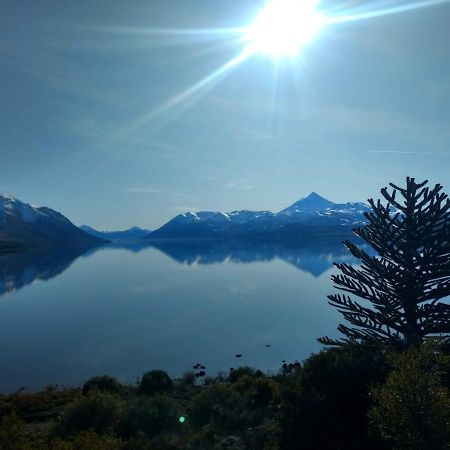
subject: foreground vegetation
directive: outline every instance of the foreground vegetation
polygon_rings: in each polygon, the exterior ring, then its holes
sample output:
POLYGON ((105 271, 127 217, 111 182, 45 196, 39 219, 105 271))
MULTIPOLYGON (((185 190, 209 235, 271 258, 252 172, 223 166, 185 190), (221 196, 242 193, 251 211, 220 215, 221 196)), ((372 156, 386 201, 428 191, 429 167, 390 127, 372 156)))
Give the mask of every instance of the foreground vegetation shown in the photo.
POLYGON ((0 398, 0 448, 11 450, 39 449, 51 450, 255 449, 450 449, 450 372, 448 350, 443 344, 427 343, 419 347, 395 351, 372 345, 351 344, 338 348, 327 349, 310 357, 302 363, 285 364, 278 374, 269 376, 247 367, 241 367, 225 375, 199 380, 194 373, 188 373, 178 380, 171 380, 164 371, 147 372, 136 386, 124 385, 107 376, 90 379, 81 389, 58 389, 50 387, 39 393, 20 392, 0 398))

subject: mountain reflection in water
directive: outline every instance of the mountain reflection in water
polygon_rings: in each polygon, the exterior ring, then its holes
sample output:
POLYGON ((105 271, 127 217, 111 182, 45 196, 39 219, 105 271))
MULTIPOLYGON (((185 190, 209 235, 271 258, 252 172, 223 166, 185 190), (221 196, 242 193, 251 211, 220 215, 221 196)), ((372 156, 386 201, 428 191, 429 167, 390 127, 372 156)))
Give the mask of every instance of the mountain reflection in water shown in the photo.
POLYGON ((278 258, 313 276, 318 277, 331 268, 334 262, 345 262, 352 263, 356 261, 340 241, 323 241, 319 241, 294 243, 290 242, 220 241, 155 241, 153 246, 171 257, 179 263, 190 265, 197 264, 204 265, 228 262, 239 263, 269 262, 278 258))
POLYGON ((54 247, 50 246, 31 249, 26 251, 0 254, 0 296, 12 292, 16 291, 36 281, 47 281, 61 274, 70 267, 73 261, 89 252, 92 252, 92 247, 78 246, 62 246, 54 247))
POLYGON ((126 250, 135 254, 152 247, 157 249, 179 263, 187 265, 208 265, 229 262, 239 264, 248 264, 258 262, 269 262, 278 259, 290 264, 302 271, 318 277, 331 268, 334 262, 340 262, 355 263, 356 261, 344 246, 340 240, 318 240, 310 242, 301 242, 211 241, 206 240, 176 241, 166 240, 147 242, 143 241, 115 242, 107 245, 91 247, 81 247, 73 246, 37 248, 21 252, 0 254, 0 296, 16 291, 38 280, 47 281, 61 274, 69 268, 74 261, 81 257, 89 257, 100 251, 126 250))

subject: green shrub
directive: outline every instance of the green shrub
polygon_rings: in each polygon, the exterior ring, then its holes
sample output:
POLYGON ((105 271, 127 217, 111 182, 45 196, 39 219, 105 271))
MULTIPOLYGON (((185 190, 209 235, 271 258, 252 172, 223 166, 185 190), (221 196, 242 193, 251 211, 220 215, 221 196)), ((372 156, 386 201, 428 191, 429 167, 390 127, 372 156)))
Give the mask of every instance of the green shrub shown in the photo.
POLYGON ((269 378, 262 376, 254 376, 244 375, 236 382, 234 388, 243 395, 247 397, 251 403, 251 407, 257 407, 268 406, 271 401, 278 395, 278 386, 276 382, 269 378))
POLYGON ((143 397, 135 399, 128 404, 120 420, 117 428, 119 435, 125 438, 129 438, 133 436, 137 436, 141 433, 149 437, 153 437, 162 432, 172 430, 179 426, 179 410, 177 404, 171 399, 159 396, 155 396, 148 398, 143 397))
POLYGON ((160 370, 154 370, 145 373, 142 378, 139 387, 139 393, 147 395, 153 395, 159 393, 170 392, 173 388, 173 383, 171 379, 168 374, 164 371, 160 370))
POLYGON ((3 395, 0 395, 0 421, 6 416, 13 414, 15 411, 14 405, 12 403, 9 398, 3 395))
POLYGON ((68 403, 72 402, 78 395, 78 390, 68 389, 57 390, 53 388, 48 388, 44 391, 40 392, 28 392, 24 391, 15 393, 5 398, 3 405, 8 405, 9 410, 15 412, 20 418, 25 418, 29 421, 36 420, 43 421, 57 417, 68 403))
MULTIPOLYGON (((183 437, 176 434, 163 434, 156 437, 151 440, 151 446, 152 444, 151 450, 186 450, 187 447, 183 437)), ((195 450, 199 450, 196 447, 195 450)))
POLYGON ((214 448, 215 443, 216 443, 224 436, 218 436, 217 431, 216 432, 211 425, 207 425, 200 428, 196 428, 190 429, 186 442, 186 448, 198 450, 209 450, 214 448))
POLYGON ((392 371, 384 384, 372 389, 374 404, 370 412, 374 427, 381 435, 385 439, 393 445, 395 449, 422 450, 438 450, 450 448, 450 395, 448 390, 443 384, 443 378, 445 367, 448 371, 449 358, 439 353, 433 345, 428 344, 418 348, 412 348, 402 353, 390 355, 389 360, 393 367, 392 371))
POLYGON ((107 394, 94 391, 71 404, 63 414, 55 430, 59 436, 67 437, 72 436, 82 431, 91 429, 101 434, 105 434, 112 431, 119 417, 121 410, 121 403, 119 399, 111 394, 107 394))
POLYGON ((198 427, 209 425, 225 433, 232 432, 240 428, 244 428, 248 425, 250 421, 247 416, 247 406, 246 399, 229 385, 221 384, 217 384, 202 388, 204 389, 193 399, 188 413, 188 417, 191 424, 198 427))
POLYGON ((123 447, 123 450, 155 450, 153 446, 152 445, 151 439, 146 436, 146 435, 142 433, 138 433, 137 435, 130 438, 126 441, 123 447))
POLYGON ((279 430, 278 425, 276 421, 271 418, 275 417, 272 415, 267 418, 267 420, 260 425, 251 428, 247 431, 247 435, 245 439, 246 447, 247 448, 255 450, 279 450, 280 448, 278 444, 279 436, 279 430))
POLYGON ((388 372, 388 368, 383 352, 375 348, 358 345, 348 345, 340 348, 328 349, 313 355, 304 361, 303 365, 290 375, 284 376, 279 413, 281 448, 324 449, 334 450, 340 448, 359 450, 363 448, 378 449, 384 446, 368 435, 368 426, 367 413, 370 403, 369 386, 384 380, 388 372))
POLYGON ((231 370, 228 376, 228 381, 232 383, 238 381, 240 377, 245 376, 253 376, 257 377, 264 376, 264 375, 260 370, 256 370, 250 367, 246 366, 243 366, 236 369, 232 370, 231 370))
MULTIPOLYGON (((185 442, 179 436, 170 434, 168 435, 162 435, 151 439, 144 435, 140 434, 140 435, 131 438, 124 443, 123 450, 185 450, 192 447, 186 446, 185 442)), ((196 450, 201 450, 196 447, 192 448, 196 450)))
POLYGON ((106 376, 100 376, 94 377, 88 380, 83 386, 82 393, 85 395, 90 392, 94 390, 101 392, 116 394, 119 394, 123 392, 123 386, 114 378, 110 376, 104 375, 106 376))
POLYGON ((32 449, 29 438, 26 432, 23 424, 14 413, 3 417, 0 427, 0 449, 11 450, 30 450, 32 449))
POLYGON ((245 446, 240 437, 234 436, 227 436, 222 439, 214 446, 214 450, 245 450, 245 446))
POLYGON ((183 373, 180 382, 187 385, 194 385, 196 381, 196 375, 194 372, 190 371, 183 373))
POLYGON ((109 436, 101 436, 91 430, 89 431, 82 431, 70 441, 64 441, 60 439, 56 439, 48 446, 49 450, 122 450, 122 442, 116 438, 109 436))

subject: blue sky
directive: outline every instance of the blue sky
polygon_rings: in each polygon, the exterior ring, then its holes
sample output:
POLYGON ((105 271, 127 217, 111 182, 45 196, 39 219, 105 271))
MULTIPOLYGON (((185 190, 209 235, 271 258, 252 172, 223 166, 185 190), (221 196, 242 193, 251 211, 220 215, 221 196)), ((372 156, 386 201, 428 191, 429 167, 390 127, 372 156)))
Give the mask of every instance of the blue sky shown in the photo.
MULTIPOLYGON (((77 224, 84 223, 107 230, 137 225, 155 228, 180 212, 190 210, 281 209, 313 190, 334 201, 359 201, 378 194, 379 189, 391 181, 400 182, 407 175, 442 183, 450 193, 450 3, 356 22, 337 24, 323 29, 295 59, 276 62, 264 55, 255 55, 201 91, 168 109, 163 106, 236 56, 244 45, 235 36, 171 35, 156 33, 155 29, 199 29, 243 26, 251 22, 264 2, 228 0, 136 0, 132 2, 109 0, 62 2, 57 0, 23 1, 3 0, 0 5, 0 192, 9 193, 25 201, 58 209, 77 224)), ((335 2, 329 0, 321 7, 333 12, 358 11, 408 4, 404 2, 355 1, 335 2)))

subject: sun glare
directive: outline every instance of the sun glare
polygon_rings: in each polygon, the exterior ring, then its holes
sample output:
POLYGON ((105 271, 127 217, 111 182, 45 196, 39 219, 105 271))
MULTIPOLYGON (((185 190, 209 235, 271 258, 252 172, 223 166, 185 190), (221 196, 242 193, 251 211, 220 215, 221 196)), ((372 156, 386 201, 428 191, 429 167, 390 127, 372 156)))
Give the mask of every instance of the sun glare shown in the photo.
POLYGON ((325 23, 325 18, 316 9, 317 1, 311 0, 271 0, 262 10, 257 16, 255 21, 248 29, 246 35, 246 39, 252 51, 267 54, 276 58, 290 56, 295 56, 314 36, 325 23))
POLYGON ((182 109, 194 104, 222 81, 241 65, 257 54, 267 55, 273 59, 278 70, 282 65, 281 60, 290 59, 288 66, 294 68, 294 76, 298 75, 296 58, 321 30, 327 27, 349 22, 373 19, 384 16, 412 11, 449 3, 450 0, 422 0, 381 8, 387 2, 381 1, 368 2, 363 8, 359 1, 342 2, 339 7, 335 6, 332 10, 326 8, 325 3, 319 7, 320 0, 259 0, 265 2, 264 7, 255 14, 255 20, 250 24, 229 28, 152 28, 106 27, 101 25, 83 26, 89 30, 102 33, 128 34, 142 36, 154 36, 160 39, 170 38, 170 42, 184 45, 188 42, 218 42, 222 41, 242 45, 240 52, 216 69, 140 117, 114 135, 114 139, 125 136, 137 129, 154 122, 153 130, 157 130, 180 113, 182 109))

